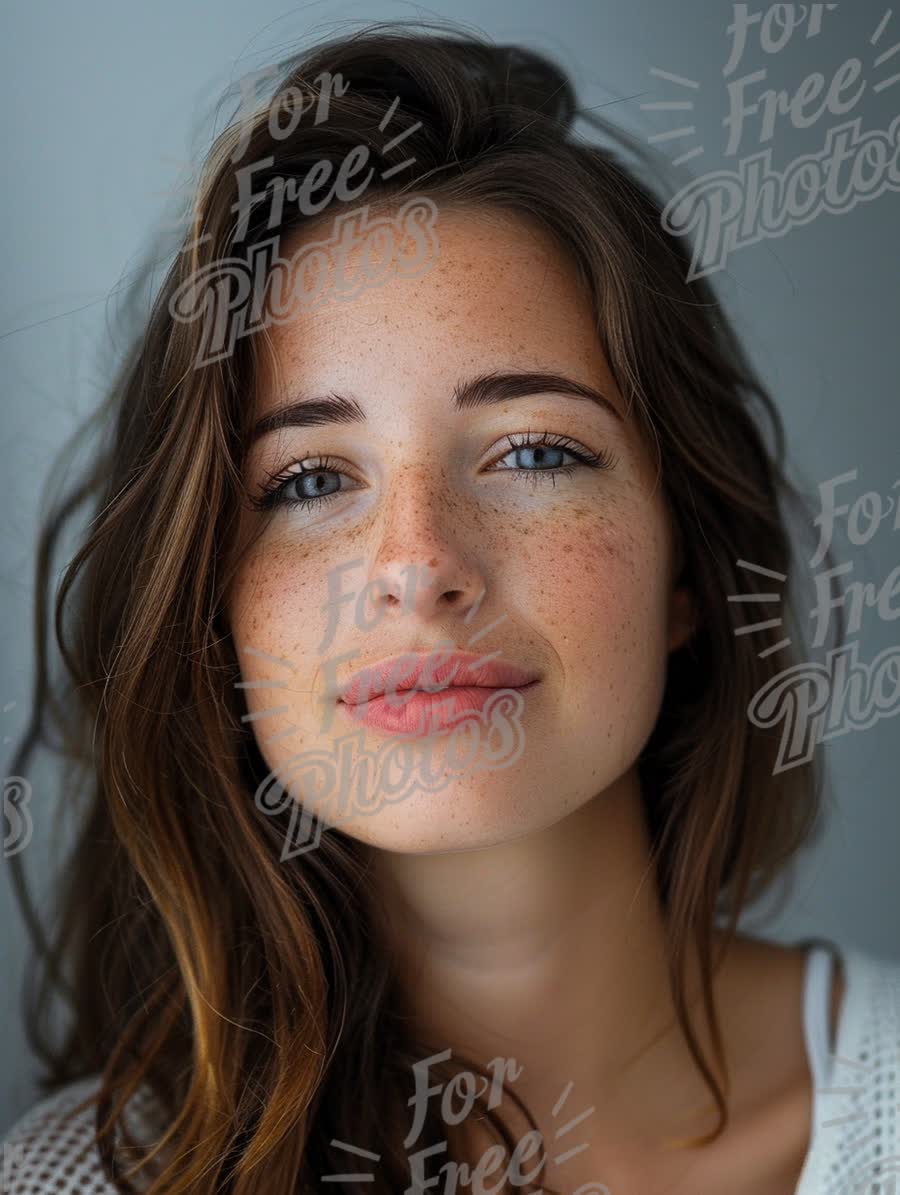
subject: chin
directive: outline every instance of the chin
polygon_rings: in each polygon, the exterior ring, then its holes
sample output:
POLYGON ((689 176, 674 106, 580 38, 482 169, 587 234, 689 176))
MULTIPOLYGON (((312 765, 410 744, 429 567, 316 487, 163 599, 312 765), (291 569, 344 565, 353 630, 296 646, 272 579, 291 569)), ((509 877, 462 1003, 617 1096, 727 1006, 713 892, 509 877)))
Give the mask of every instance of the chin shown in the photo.
POLYGON ((395 803, 384 802, 371 813, 344 819, 333 827, 350 837, 384 851, 421 854, 482 849, 501 845, 550 827, 572 811, 560 801, 550 804, 547 800, 547 790, 521 784, 511 773, 507 781, 489 775, 463 783, 452 781, 439 791, 414 793, 395 803))

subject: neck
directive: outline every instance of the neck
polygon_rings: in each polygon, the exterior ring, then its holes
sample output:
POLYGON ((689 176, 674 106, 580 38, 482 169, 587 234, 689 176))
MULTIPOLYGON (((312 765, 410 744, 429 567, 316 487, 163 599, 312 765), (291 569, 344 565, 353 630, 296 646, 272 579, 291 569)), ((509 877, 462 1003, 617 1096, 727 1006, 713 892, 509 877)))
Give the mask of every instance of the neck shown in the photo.
MULTIPOLYGON (((572 1084, 571 1108, 593 1105, 591 1136, 599 1123, 604 1135, 682 1131, 688 1104, 694 1132, 710 1128, 711 1097, 681 1036, 670 991, 665 928, 653 872, 637 773, 632 770, 613 786, 549 828, 489 847, 434 854, 375 853, 375 869, 389 947, 395 957, 418 1038, 485 1064, 494 1057, 514 1058, 521 1074, 514 1089, 539 1116, 551 1109, 565 1087, 572 1084), (697 1129, 697 1111, 706 1109, 703 1128, 697 1129)), ((695 957, 690 957, 687 996, 690 1007, 700 992, 695 957)), ((693 1015, 699 1039, 708 1048, 704 1028, 693 1015)))

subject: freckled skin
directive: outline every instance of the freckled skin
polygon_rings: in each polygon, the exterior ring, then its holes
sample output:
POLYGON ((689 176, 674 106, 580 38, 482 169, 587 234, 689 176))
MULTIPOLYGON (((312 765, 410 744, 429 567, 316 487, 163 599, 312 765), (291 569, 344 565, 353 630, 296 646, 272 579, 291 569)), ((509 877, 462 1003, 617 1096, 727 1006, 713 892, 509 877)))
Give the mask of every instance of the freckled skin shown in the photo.
MULTIPOLYGON (((525 694, 523 754, 507 768, 471 769, 435 794, 421 791, 364 815, 339 817, 341 830, 380 847, 405 853, 492 845, 550 825, 632 770, 658 715, 669 652, 689 631, 689 598, 672 588, 673 550, 669 518, 650 457, 633 426, 591 403, 549 393, 456 412, 451 403, 454 385, 465 378, 504 369, 551 370, 599 388, 624 410, 595 331, 592 311, 572 265, 543 230, 513 216, 459 209, 438 212, 438 260, 418 278, 393 277, 349 301, 336 301, 270 328, 284 389, 258 378, 255 413, 263 415, 296 395, 339 394, 357 399, 367 423, 284 429, 257 442, 247 466, 247 489, 256 496, 270 473, 280 473, 306 457, 337 457, 348 490, 313 510, 279 507, 271 513, 244 512, 239 542, 262 530, 237 572, 226 606, 244 681, 285 683, 287 687, 244 689, 251 714, 287 707, 252 723, 264 757, 290 790, 328 819, 335 809, 288 772, 299 752, 333 752, 337 740, 356 729, 340 712, 324 727, 323 712, 334 707, 334 682, 386 656, 445 643, 535 669, 542 682, 525 694), (502 456, 506 465, 521 465, 504 438, 526 434, 567 436, 591 452, 609 451, 618 459, 610 470, 582 467, 544 482, 491 466, 502 456), (360 610, 372 629, 355 624, 352 603, 338 608, 340 622, 325 652, 329 571, 354 559, 363 563, 342 577, 341 591, 359 594, 368 581, 381 580, 360 610), (402 604, 411 565, 420 569, 413 610, 402 604), (326 662, 351 651, 356 655, 329 676, 326 662)), ((417 740, 416 757, 426 742, 436 766, 446 740, 417 740)), ((368 729, 365 747, 375 754, 388 739, 368 729)))

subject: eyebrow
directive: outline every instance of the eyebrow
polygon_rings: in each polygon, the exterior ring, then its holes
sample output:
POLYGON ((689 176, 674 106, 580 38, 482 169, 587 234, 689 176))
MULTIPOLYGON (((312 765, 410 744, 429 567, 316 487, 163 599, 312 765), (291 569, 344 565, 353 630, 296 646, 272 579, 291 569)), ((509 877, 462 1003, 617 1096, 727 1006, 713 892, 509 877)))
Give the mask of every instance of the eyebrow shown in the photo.
MULTIPOLYGON (((563 375, 544 371, 526 372, 496 372, 482 375, 457 383, 453 392, 454 410, 466 410, 539 394, 552 393, 588 401, 609 411, 622 422, 623 417, 617 405, 601 391, 563 375)), ((271 432, 287 427, 300 427, 365 422, 367 415, 355 399, 332 393, 324 397, 302 398, 282 406, 258 420, 251 432, 251 443, 271 432)))

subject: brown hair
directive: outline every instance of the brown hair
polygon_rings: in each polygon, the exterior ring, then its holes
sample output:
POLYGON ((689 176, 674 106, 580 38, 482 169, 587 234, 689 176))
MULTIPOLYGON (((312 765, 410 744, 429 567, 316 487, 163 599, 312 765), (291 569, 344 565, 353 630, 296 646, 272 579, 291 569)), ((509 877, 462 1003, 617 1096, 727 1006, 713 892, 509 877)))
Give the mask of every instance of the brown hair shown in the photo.
MULTIPOLYGON (((365 853, 352 838, 330 830, 315 851, 281 862, 285 818, 263 815, 251 797, 269 771, 243 715, 238 664, 222 610, 231 574, 224 571, 243 494, 242 463, 252 411, 245 399, 264 360, 266 336, 242 336, 224 358, 195 369, 200 326, 172 318, 171 297, 201 271, 272 236, 266 202, 251 206, 244 238, 236 243, 234 146, 248 136, 245 161, 273 160, 253 181, 302 177, 322 159, 337 167, 354 146, 367 145, 379 179, 363 200, 385 202, 411 195, 536 217, 574 260, 595 306, 597 331, 622 395, 656 457, 682 546, 682 578, 695 595, 699 623, 690 641, 671 655, 660 718, 640 760, 642 792, 668 940, 671 983, 680 1026, 720 1113, 714 1140, 727 1124, 727 1091, 699 1046, 684 994, 686 950, 697 944, 704 1006, 720 1070, 726 1071, 712 994, 714 921, 725 912, 731 934, 746 903, 765 890, 813 829, 822 784, 818 764, 774 772, 778 739, 746 716, 751 696, 792 661, 792 648, 766 653, 790 623, 749 636, 736 636, 729 595, 755 590, 739 559, 786 576, 792 564, 785 505, 801 497, 785 477, 783 426, 707 282, 689 281, 689 252, 661 227, 660 204, 621 154, 639 147, 594 113, 580 111, 567 73, 545 56, 518 46, 496 46, 467 33, 377 25, 281 61, 272 94, 315 96, 326 71, 346 81, 323 123, 302 119, 288 137, 272 138, 265 103, 244 128, 234 123, 217 138, 202 171, 188 234, 94 424, 102 431, 89 475, 49 513, 38 551, 37 680, 31 720, 12 766, 20 774, 53 722, 62 731, 66 805, 80 801, 81 831, 64 874, 63 917, 49 942, 35 913, 16 857, 10 864, 44 970, 27 1020, 30 1040, 47 1064, 46 1089, 98 1072, 97 1143, 122 1191, 134 1189, 114 1163, 113 1130, 137 1088, 151 1089, 164 1115, 152 1183, 152 1192, 244 1195, 299 1190, 348 1164, 333 1141, 347 1141, 381 1155, 369 1192, 395 1192, 408 1182, 401 1130, 411 1071, 427 1043, 412 1040, 390 960, 372 950, 365 853), (66 675, 55 691, 48 644, 51 561, 67 517, 88 502, 92 522, 56 594, 54 629, 66 675), (56 991, 68 994, 74 1018, 62 1041, 54 1041, 45 1020, 56 991), (378 125, 397 96, 392 134, 419 125, 395 146, 378 125), (572 127, 579 116, 600 136, 584 140, 572 127), (380 175, 410 158, 415 162, 384 181, 380 175)), ((306 219, 288 205, 278 233, 297 232, 306 219)), ((422 1144, 444 1140, 447 1126, 429 1120, 422 1144)), ((510 1131, 484 1110, 508 1148, 510 1131)))

